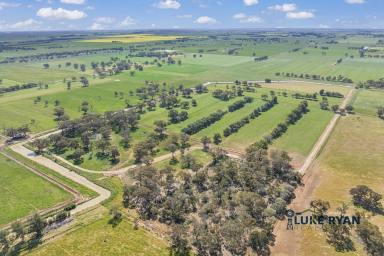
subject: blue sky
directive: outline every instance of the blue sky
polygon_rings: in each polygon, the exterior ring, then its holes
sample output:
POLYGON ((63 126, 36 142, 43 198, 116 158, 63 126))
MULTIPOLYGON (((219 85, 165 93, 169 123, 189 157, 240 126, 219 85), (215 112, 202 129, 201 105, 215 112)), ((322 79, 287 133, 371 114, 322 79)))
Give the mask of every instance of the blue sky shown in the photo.
POLYGON ((384 0, 261 0, 36 0, 4 1, 0 0, 0 31, 41 30, 103 30, 112 29, 191 28, 211 29, 218 28, 372 28, 379 29, 384 28, 384 17, 381 13, 384 8, 384 0))

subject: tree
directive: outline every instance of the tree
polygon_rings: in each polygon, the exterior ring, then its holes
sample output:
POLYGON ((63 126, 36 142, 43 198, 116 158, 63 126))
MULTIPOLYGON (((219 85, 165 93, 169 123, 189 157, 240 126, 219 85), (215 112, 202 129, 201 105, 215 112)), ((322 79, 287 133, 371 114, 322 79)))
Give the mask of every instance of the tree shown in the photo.
POLYGON ((216 133, 213 138, 213 141, 215 145, 219 145, 222 141, 222 138, 220 134, 218 133, 216 133))
POLYGON ((89 109, 89 103, 85 101, 83 101, 81 105, 81 110, 83 113, 83 115, 86 115, 88 113, 89 109))
POLYGON ((310 202, 310 206, 313 210, 316 215, 321 216, 325 215, 327 211, 328 211, 330 207, 330 203, 328 201, 324 201, 320 199, 316 200, 314 200, 310 202))
POLYGON ((188 241, 186 237, 186 231, 184 227, 180 225, 176 225, 172 227, 172 229, 170 239, 171 239, 170 246, 170 255, 173 256, 186 256, 190 255, 191 248, 190 247, 188 241))
POLYGON ((120 211, 117 207, 112 207, 110 210, 111 219, 107 222, 112 225, 113 229, 114 228, 121 222, 123 217, 122 218, 122 213, 120 211))
POLYGON ((9 247, 9 242, 7 238, 8 234, 5 230, 0 230, 0 251, 1 255, 7 255, 7 254, 9 247))
POLYGON ((155 126, 154 130, 158 135, 160 139, 164 139, 165 135, 164 132, 165 134, 167 124, 166 122, 161 120, 156 120, 154 124, 155 126))
POLYGON ((353 242, 350 237, 351 235, 351 227, 350 225, 340 224, 341 223, 331 224, 327 223, 323 225, 323 229, 327 236, 327 242, 333 246, 334 246, 335 250, 340 252, 349 251, 353 251, 355 250, 353 242))
POLYGON ((45 221, 43 221, 43 220, 39 214, 34 214, 31 220, 30 229, 30 231, 35 233, 36 237, 41 237, 43 233, 43 231, 46 225, 45 221))
POLYGON ((124 129, 122 133, 122 138, 121 143, 125 149, 129 148, 131 139, 130 134, 128 129, 124 129))
POLYGON ((384 119, 384 107, 379 107, 377 113, 379 118, 384 119))
POLYGON ((74 162, 74 163, 78 165, 82 163, 83 159, 82 156, 83 156, 85 152, 80 148, 79 148, 75 150, 71 157, 72 157, 72 158, 74 162))
POLYGON ((207 152, 209 149, 209 145, 211 142, 211 140, 206 136, 204 136, 201 140, 202 145, 203 143, 203 151, 207 152))
POLYGON ((361 225, 357 225, 356 231, 359 236, 365 245, 365 249, 369 255, 373 256, 377 256, 384 255, 384 239, 379 229, 376 225, 371 224, 367 219, 363 219, 363 221, 359 224, 361 225))
POLYGON ((357 206, 359 206, 367 210, 374 212, 382 212, 383 208, 381 202, 382 196, 374 191, 368 187, 364 185, 358 185, 350 190, 350 193, 352 196, 353 203, 357 206))
POLYGON ((189 142, 190 138, 190 136, 188 134, 184 133, 183 132, 180 136, 180 148, 184 150, 188 149, 191 146, 189 142))
POLYGON ((112 146, 111 148, 111 152, 110 152, 113 164, 114 163, 118 163, 119 161, 119 159, 120 153, 117 147, 116 146, 112 146))
POLYGON ((345 109, 348 113, 353 113, 354 108, 353 107, 352 105, 348 104, 345 109))
POLYGON ((17 221, 13 223, 12 222, 11 227, 12 231, 15 233, 17 238, 21 238, 23 241, 24 239, 25 234, 24 229, 22 225, 19 221, 17 221))
POLYGON ((270 255, 270 250, 269 245, 273 245, 274 239, 274 235, 264 230, 260 230, 262 231, 255 231, 250 234, 249 241, 250 246, 257 254, 258 255, 270 255))
POLYGON ((173 144, 175 143, 172 143, 168 144, 167 148, 172 154, 171 164, 172 163, 176 163, 177 161, 177 159, 175 157, 175 152, 176 152, 178 148, 177 145, 173 144))
POLYGON ((33 141, 32 145, 35 147, 36 147, 35 153, 39 155, 40 154, 42 153, 44 149, 48 146, 48 141, 45 139, 35 139, 37 140, 33 141))
POLYGON ((102 139, 98 141, 96 145, 97 147, 101 152, 100 152, 102 156, 105 156, 106 155, 106 151, 108 150, 111 144, 109 140, 105 139, 102 139))
POLYGON ((58 121, 64 120, 63 119, 63 118, 65 114, 64 108, 60 107, 56 107, 54 110, 54 115, 56 116, 55 120, 58 121))
POLYGON ((332 108, 332 111, 336 113, 339 109, 339 105, 332 105, 331 110, 332 108))

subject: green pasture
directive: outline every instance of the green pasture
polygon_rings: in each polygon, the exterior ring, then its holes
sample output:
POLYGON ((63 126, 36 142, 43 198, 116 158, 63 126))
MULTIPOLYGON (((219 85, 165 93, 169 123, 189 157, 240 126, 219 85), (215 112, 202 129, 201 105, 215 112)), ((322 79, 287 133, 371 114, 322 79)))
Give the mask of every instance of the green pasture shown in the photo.
POLYGON ((43 179, 22 166, 19 165, 3 155, 0 155, 0 204, 3 210, 0 213, 0 226, 43 209, 51 207, 59 203, 67 200, 71 198, 71 194, 43 179))

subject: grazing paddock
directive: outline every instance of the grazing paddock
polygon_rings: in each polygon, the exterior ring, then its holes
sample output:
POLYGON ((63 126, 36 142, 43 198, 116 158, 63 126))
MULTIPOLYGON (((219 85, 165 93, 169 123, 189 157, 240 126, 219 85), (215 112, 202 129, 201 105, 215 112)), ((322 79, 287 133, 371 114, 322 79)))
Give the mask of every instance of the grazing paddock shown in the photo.
POLYGON ((106 214, 103 218, 65 235, 59 239, 46 244, 31 252, 30 255, 39 256, 48 255, 57 256, 66 254, 71 255, 115 255, 120 256, 130 255, 155 256, 160 255, 165 256, 169 255, 167 247, 167 242, 155 237, 149 232, 141 228, 134 230, 133 223, 124 218, 120 224, 114 228, 108 223, 109 218, 106 214))
POLYGON ((19 165, 0 153, 0 203, 2 210, 0 213, 0 226, 31 214, 40 210, 48 208, 72 198, 72 195, 68 192, 62 189, 33 173, 24 167, 19 165))

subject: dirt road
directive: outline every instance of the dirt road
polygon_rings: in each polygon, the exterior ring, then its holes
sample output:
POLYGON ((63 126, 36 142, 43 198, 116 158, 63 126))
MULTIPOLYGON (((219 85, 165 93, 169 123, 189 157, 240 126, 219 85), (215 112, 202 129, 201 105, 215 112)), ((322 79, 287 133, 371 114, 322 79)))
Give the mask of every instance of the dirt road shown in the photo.
MULTIPOLYGON (((330 135, 336 125, 338 120, 341 116, 339 114, 335 114, 307 157, 303 165, 298 171, 304 175, 303 182, 305 185, 296 189, 295 193, 296 197, 289 207, 290 208, 296 211, 301 211, 309 206, 311 200, 313 200, 312 196, 316 188, 319 184, 319 179, 316 179, 317 174, 315 171, 307 172, 317 157, 330 135)), ((300 243, 301 231, 294 231, 294 233, 286 229, 286 221, 279 221, 275 227, 274 232, 276 236, 276 241, 275 246, 271 248, 272 255, 277 255, 281 256, 290 255, 298 255, 300 247, 300 243)), ((355 91, 355 89, 351 89, 340 106, 340 108, 345 108, 352 98, 355 91)))

